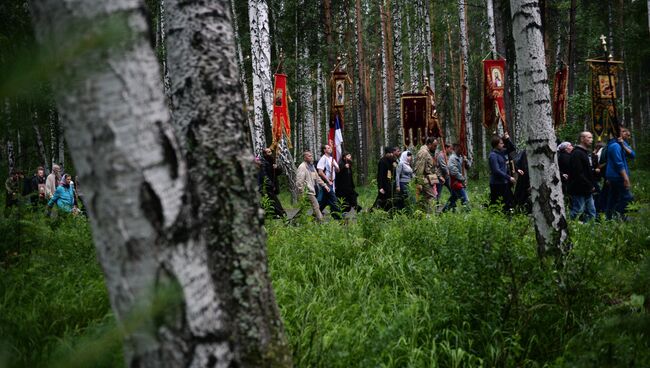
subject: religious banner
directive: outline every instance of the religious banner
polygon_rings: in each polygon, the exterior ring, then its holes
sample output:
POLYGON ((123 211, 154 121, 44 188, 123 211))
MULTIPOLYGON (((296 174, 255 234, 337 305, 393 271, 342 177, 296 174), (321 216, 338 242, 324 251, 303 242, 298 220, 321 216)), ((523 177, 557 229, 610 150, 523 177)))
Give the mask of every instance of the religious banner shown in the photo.
POLYGON ((592 130, 597 141, 607 140, 607 134, 612 130, 616 136, 618 133, 618 121, 616 105, 616 88, 618 81, 617 75, 621 62, 617 61, 592 60, 588 60, 591 71, 592 119, 592 130))
POLYGON ((273 115, 272 127, 273 139, 272 147, 277 147, 282 138, 283 133, 286 134, 288 147, 292 149, 291 142, 291 130, 288 107, 287 100, 287 76, 283 74, 275 74, 274 79, 273 115))
POLYGON ((340 160, 342 152, 343 138, 343 128, 345 112, 345 107, 347 102, 346 91, 346 82, 352 83, 347 73, 341 65, 341 59, 338 57, 338 63, 331 74, 330 83, 330 92, 331 100, 330 117, 328 137, 328 143, 332 148, 333 152, 332 155, 335 160, 340 160))
POLYGON ((427 128, 426 135, 428 137, 435 137, 437 138, 442 137, 442 130, 440 126, 439 121, 435 99, 435 94, 428 84, 425 88, 425 92, 428 98, 427 128))
POLYGON ((404 93, 401 98, 401 116, 404 142, 404 146, 409 147, 424 144, 427 134, 427 128, 429 117, 430 98, 427 94, 413 93, 404 93))
POLYGON ((505 78, 505 59, 497 60, 483 60, 483 70, 484 74, 483 83, 483 125, 489 130, 495 127, 501 122, 505 131, 508 131, 506 121, 506 117, 504 100, 505 78))
POLYGON ((554 81, 553 104, 552 102, 554 128, 557 129, 566 124, 566 97, 568 77, 568 68, 565 66, 556 72, 554 81))

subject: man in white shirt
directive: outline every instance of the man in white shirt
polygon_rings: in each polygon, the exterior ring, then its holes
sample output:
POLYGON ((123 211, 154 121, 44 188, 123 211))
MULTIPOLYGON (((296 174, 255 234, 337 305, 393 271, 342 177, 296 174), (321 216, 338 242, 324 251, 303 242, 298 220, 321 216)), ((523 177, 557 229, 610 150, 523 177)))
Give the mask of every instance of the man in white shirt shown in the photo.
POLYGON ((321 148, 323 154, 316 167, 318 174, 328 186, 330 190, 325 192, 320 203, 320 208, 321 212, 326 206, 329 206, 333 218, 337 219, 341 219, 340 210, 338 206, 338 200, 335 193, 335 180, 336 174, 339 170, 339 166, 332 156, 332 147, 329 145, 325 145, 321 148))

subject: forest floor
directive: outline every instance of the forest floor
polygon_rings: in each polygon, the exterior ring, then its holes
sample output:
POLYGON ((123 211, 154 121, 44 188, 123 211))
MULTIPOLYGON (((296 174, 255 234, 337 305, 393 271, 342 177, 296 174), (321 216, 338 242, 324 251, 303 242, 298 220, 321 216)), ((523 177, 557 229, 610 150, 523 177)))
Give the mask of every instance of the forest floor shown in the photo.
MULTIPOLYGON (((294 364, 300 367, 477 367, 481 366, 538 367, 650 366, 650 205, 650 171, 637 170, 632 173, 635 201, 631 207, 633 218, 628 222, 599 221, 584 225, 571 220, 569 224, 573 250, 560 262, 537 258, 534 229, 526 215, 505 216, 485 206, 489 190, 486 181, 472 181, 469 186, 471 210, 434 215, 418 211, 389 215, 380 211, 359 213, 355 221, 316 223, 308 216, 298 216, 290 227, 283 220, 268 220, 266 224, 269 264, 275 292, 293 352, 294 364)), ((101 270, 96 260, 88 222, 83 218, 46 218, 42 212, 22 211, 0 215, 0 367, 54 366, 69 367, 108 367, 123 366, 120 335, 111 312, 101 270)), ((373 204, 375 188, 372 184, 359 188, 361 205, 367 209, 373 204)), ((285 193, 281 195, 285 208, 294 209, 285 193)))

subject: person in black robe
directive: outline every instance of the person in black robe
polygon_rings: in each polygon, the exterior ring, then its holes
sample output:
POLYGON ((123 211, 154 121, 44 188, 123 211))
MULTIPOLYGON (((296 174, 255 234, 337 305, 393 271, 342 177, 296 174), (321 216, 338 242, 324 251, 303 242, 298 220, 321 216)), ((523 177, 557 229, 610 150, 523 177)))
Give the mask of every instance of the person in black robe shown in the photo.
POLYGON ((396 147, 386 147, 384 156, 380 160, 378 164, 377 181, 378 193, 373 208, 379 208, 389 212, 394 206, 393 200, 394 200, 396 166, 396 155, 400 150, 396 147))
POLYGON ((353 207, 358 214, 362 208, 358 204, 358 193, 356 192, 353 178, 352 157, 350 153, 344 153, 342 158, 339 163, 340 170, 337 174, 335 180, 336 195, 338 199, 344 199, 344 204, 341 211, 345 212, 349 212, 353 207))
POLYGON ((258 179, 261 194, 269 199, 271 206, 270 210, 271 214, 274 218, 281 218, 287 216, 278 197, 279 191, 278 175, 280 175, 281 171, 278 167, 272 154, 272 150, 269 148, 264 148, 263 155, 260 161, 260 173, 258 179))

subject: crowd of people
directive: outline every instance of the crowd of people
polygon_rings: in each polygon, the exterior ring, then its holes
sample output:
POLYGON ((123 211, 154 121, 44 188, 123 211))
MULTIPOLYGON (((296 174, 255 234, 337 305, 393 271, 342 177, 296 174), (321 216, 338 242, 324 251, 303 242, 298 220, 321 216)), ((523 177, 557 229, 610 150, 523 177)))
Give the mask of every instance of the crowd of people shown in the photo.
MULTIPOLYGON (((428 138, 417 152, 403 151, 398 147, 385 147, 383 155, 377 165, 376 198, 370 210, 379 209, 389 212, 417 208, 428 213, 437 209, 443 212, 455 209, 459 200, 464 209, 469 209, 469 200, 466 189, 469 164, 459 144, 440 144, 436 138, 428 138), (444 205, 439 201, 446 187, 449 197, 444 205)), ((618 218, 625 219, 626 208, 633 198, 630 191, 629 163, 636 155, 628 143, 630 131, 622 127, 620 136, 610 139, 606 145, 598 143, 592 150, 593 136, 589 131, 581 132, 575 145, 570 142, 561 142, 558 146, 558 159, 563 193, 570 209, 570 217, 586 222, 596 218, 598 213, 604 213, 607 219, 618 218)), ((328 207, 333 219, 340 219, 353 209, 357 212, 361 211, 353 178, 352 154, 344 153, 338 163, 332 156, 332 146, 323 145, 320 157, 315 164, 314 154, 310 151, 303 151, 303 161, 298 167, 296 175, 298 194, 306 199, 317 221, 323 220, 323 210, 328 207)), ((488 160, 490 175, 490 206, 496 206, 506 213, 531 211, 530 188, 526 150, 518 151, 507 133, 502 136, 494 136, 491 141, 492 150, 488 160)), ((280 171, 268 147, 258 162, 260 166, 259 184, 261 192, 268 198, 271 215, 277 218, 285 217, 286 213, 277 196, 279 190, 277 178, 280 171)))
POLYGON ((82 199, 78 190, 79 186, 77 178, 73 179, 71 175, 63 173, 59 165, 53 165, 52 172, 46 176, 44 167, 38 167, 35 172, 31 177, 26 177, 22 171, 17 169, 11 172, 9 178, 5 181, 6 197, 6 202, 5 207, 9 208, 23 204, 31 205, 35 210, 40 207, 47 207, 47 214, 51 214, 52 207, 64 213, 69 213, 75 215, 81 213, 82 204, 82 199))

